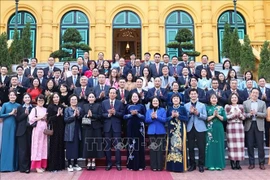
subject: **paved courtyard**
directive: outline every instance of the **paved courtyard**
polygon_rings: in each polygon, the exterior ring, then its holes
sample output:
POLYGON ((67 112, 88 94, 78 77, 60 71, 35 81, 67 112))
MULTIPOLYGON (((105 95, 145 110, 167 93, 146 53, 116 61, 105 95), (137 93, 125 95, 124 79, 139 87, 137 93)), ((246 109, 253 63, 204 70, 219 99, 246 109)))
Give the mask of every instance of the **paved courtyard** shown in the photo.
POLYGON ((108 172, 104 170, 105 169, 100 167, 95 171, 91 171, 69 172, 65 171, 57 172, 46 172, 42 174, 38 174, 34 172, 28 174, 24 174, 19 172, 7 173, 0 173, 0 180, 92 180, 118 180, 122 179, 133 180, 171 180, 169 179, 190 180, 196 179, 201 180, 270 180, 270 166, 266 166, 267 170, 261 171, 258 166, 252 170, 248 170, 246 166, 242 166, 243 170, 239 171, 232 170, 228 167, 222 171, 206 171, 203 173, 199 173, 198 171, 182 173, 170 173, 165 171, 159 172, 153 172, 148 169, 144 171, 139 171, 135 172, 133 171, 129 171, 124 168, 121 172, 116 171, 114 168, 108 172))

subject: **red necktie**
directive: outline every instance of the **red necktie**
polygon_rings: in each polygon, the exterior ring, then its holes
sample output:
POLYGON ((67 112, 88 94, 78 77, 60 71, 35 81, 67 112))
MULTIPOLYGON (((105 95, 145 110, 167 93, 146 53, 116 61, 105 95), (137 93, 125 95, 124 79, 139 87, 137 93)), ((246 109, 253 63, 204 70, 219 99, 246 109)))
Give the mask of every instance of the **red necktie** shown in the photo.
POLYGON ((82 93, 83 97, 85 94, 85 90, 86 89, 82 88, 82 93))
POLYGON ((114 108, 113 103, 113 101, 111 101, 110 106, 112 110, 114 108))
POLYGON ((121 97, 123 100, 124 96, 124 90, 121 90, 121 97))

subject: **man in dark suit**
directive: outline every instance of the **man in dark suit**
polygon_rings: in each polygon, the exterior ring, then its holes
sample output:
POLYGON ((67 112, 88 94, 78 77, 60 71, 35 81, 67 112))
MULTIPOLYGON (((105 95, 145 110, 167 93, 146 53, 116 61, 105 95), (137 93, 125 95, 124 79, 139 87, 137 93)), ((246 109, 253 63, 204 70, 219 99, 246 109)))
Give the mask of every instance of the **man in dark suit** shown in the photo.
POLYGON ((95 67, 92 71, 92 77, 88 79, 88 87, 92 88, 92 89, 96 86, 98 85, 98 80, 99 70, 96 68, 95 67))
POLYGON ((120 76, 122 76, 126 78, 127 75, 130 70, 131 72, 131 69, 127 66, 125 64, 125 59, 124 58, 120 58, 119 61, 119 67, 117 69, 119 73, 120 76))
POLYGON ((96 102, 101 102, 106 99, 108 99, 108 97, 110 86, 106 85, 105 82, 106 78, 104 74, 99 74, 98 77, 98 85, 94 87, 94 93, 96 98, 96 102))
POLYGON ((37 71, 37 78, 38 78, 40 82, 40 86, 42 89, 46 89, 47 79, 48 78, 44 77, 44 70, 41 68, 40 67, 37 71))
POLYGON ((197 76, 196 71, 196 64, 195 60, 190 60, 189 63, 188 68, 189 72, 189 76, 191 77, 194 76, 198 78, 199 78, 201 77, 197 76))
POLYGON ((210 61, 209 64, 208 72, 207 73, 207 77, 213 79, 214 78, 218 78, 218 76, 220 72, 215 70, 215 62, 214 61, 210 61))
POLYGON ((143 68, 141 64, 140 59, 137 58, 135 61, 135 65, 131 70, 131 71, 133 75, 133 77, 137 77, 135 78, 140 77, 141 77, 143 73, 142 70, 143 72, 143 68))
POLYGON ((68 77, 66 80, 67 86, 68 86, 70 91, 73 91, 75 88, 80 86, 80 80, 79 80, 80 78, 78 74, 79 72, 79 67, 77 65, 73 65, 71 68, 72 76, 68 77))
MULTIPOLYGON (((10 86, 9 91, 15 91, 17 96, 16 101, 17 103, 21 104, 23 99, 23 95, 26 91, 26 89, 21 86, 19 86, 18 79, 18 77, 16 76, 12 76, 10 82, 10 86)), ((7 97, 8 95, 8 91, 6 95, 7 97)))
POLYGON ((170 57, 168 53, 167 55, 166 53, 162 55, 163 62, 163 66, 169 66, 167 67, 171 66, 171 63, 168 61, 170 61, 170 57))
POLYGON ((178 60, 177 56, 173 56, 172 58, 172 62, 170 67, 169 65, 169 75, 171 76, 175 76, 173 77, 177 80, 179 76, 183 75, 182 74, 182 71, 183 67, 178 64, 178 60))
POLYGON ((82 108, 84 104, 88 103, 88 95, 90 94, 91 90, 89 87, 87 87, 88 78, 86 76, 82 76, 80 79, 80 85, 81 85, 80 87, 76 87, 74 90, 74 94, 76 94, 79 99, 78 106, 82 108))
POLYGON ((114 144, 113 145, 116 149, 116 167, 118 171, 122 171, 121 164, 121 154, 120 150, 123 148, 121 142, 121 121, 124 114, 124 109, 123 105, 121 101, 116 99, 117 94, 116 93, 116 89, 114 88, 110 88, 109 93, 109 99, 104 100, 102 103, 102 109, 104 121, 104 127, 103 125, 105 139, 106 147, 105 146, 106 162, 107 166, 105 171, 109 171, 112 167, 111 155, 111 151, 112 137, 114 140, 114 144))
POLYGON ((79 56, 77 59, 77 65, 79 68, 79 75, 80 77, 84 75, 84 74, 88 69, 87 65, 84 65, 84 62, 83 57, 79 56))
POLYGON ((182 61, 179 65, 183 68, 184 67, 188 67, 188 61, 189 57, 186 53, 182 53, 182 61))
POLYGON ((89 52, 84 52, 84 54, 83 61, 85 66, 87 66, 90 60, 89 57, 89 52))
POLYGON ((248 169, 254 169, 255 167, 254 146, 255 142, 258 148, 259 166, 261 170, 265 170, 264 164, 265 164, 264 140, 263 136, 264 130, 264 118, 265 120, 267 114, 266 111, 266 105, 264 101, 258 99, 259 95, 259 91, 257 88, 253 88, 251 92, 250 99, 244 102, 243 104, 246 116, 245 123, 244 127, 246 135, 248 152, 249 160, 249 165, 248 169))
POLYGON ((191 77, 190 80, 190 86, 189 88, 185 90, 184 95, 185 103, 191 102, 190 101, 189 91, 192 89, 196 89, 198 94, 199 101, 203 103, 207 103, 204 90, 198 87, 197 86, 198 81, 196 77, 191 77))
POLYGON ((160 59, 161 57, 160 53, 155 53, 154 56, 155 63, 154 63, 150 65, 150 69, 151 73, 154 78, 157 77, 163 76, 162 75, 162 69, 163 65, 164 64, 160 63, 160 59))
POLYGON ((217 79, 215 78, 213 79, 212 80, 211 85, 212 89, 208 90, 206 93, 206 99, 208 104, 210 104, 210 97, 212 94, 216 94, 218 98, 218 105, 222 106, 224 107, 228 102, 227 98, 226 98, 224 93, 223 91, 218 89, 219 83, 217 79))
POLYGON ((53 78, 53 73, 55 69, 60 69, 56 67, 55 66, 55 59, 53 57, 49 57, 48 60, 48 65, 45 69, 44 67, 44 77, 48 79, 51 78, 53 78))
POLYGON ((136 56, 135 53, 131 53, 130 57, 130 61, 125 65, 130 69, 132 69, 135 65, 136 56))
POLYGON ((161 79, 160 77, 156 77, 154 80, 154 87, 148 90, 147 95, 147 102, 150 102, 153 98, 153 97, 157 96, 160 100, 161 102, 160 107, 166 108, 167 96, 167 90, 165 88, 161 88, 161 79))
POLYGON ((27 90, 30 86, 30 79, 26 77, 23 75, 24 71, 22 66, 17 66, 16 68, 18 80, 19 82, 19 86, 20 86, 26 89, 27 90))
POLYGON ((54 69, 54 79, 55 85, 58 89, 61 85, 62 84, 66 83, 64 82, 66 81, 61 78, 61 70, 60 69, 56 69, 55 71, 54 69))
MULTIPOLYGON (((266 82, 265 78, 264 77, 260 77, 262 78, 259 78, 258 84, 260 92, 259 97, 259 99, 263 100, 266 104, 266 108, 268 108, 270 105, 270 89, 265 86, 266 82)), ((267 147, 269 147, 269 143, 270 129, 270 122, 268 122, 265 118, 265 143, 267 147)))
POLYGON ((237 79, 234 79, 230 81, 230 88, 232 89, 228 89, 230 90, 225 91, 225 96, 228 100, 230 96, 233 92, 234 93, 238 94, 238 102, 239 104, 243 104, 244 100, 244 96, 242 91, 238 89, 237 90, 238 83, 237 79))
POLYGON ((253 87, 253 82, 250 78, 249 80, 246 80, 246 88, 244 88, 243 92, 242 90, 243 96, 243 101, 245 101, 249 99, 250 99, 250 95, 253 87))
POLYGON ((201 69, 206 68, 204 69, 209 69, 208 62, 208 56, 206 55, 202 55, 201 60, 202 64, 196 67, 196 72, 195 72, 197 77, 201 77, 200 73, 201 71, 201 69))
POLYGON ((9 101, 9 99, 7 95, 9 91, 10 82, 10 78, 7 76, 8 70, 7 66, 4 66, 4 64, 1 68, 0 84, 0 98, 2 102, 2 104, 9 101))
POLYGON ((32 58, 31 61, 31 66, 28 68, 24 70, 24 76, 28 77, 30 80, 31 83, 33 79, 37 77, 37 69, 39 69, 35 66, 37 66, 37 62, 38 62, 37 58, 32 58))
POLYGON ((145 67, 149 67, 151 64, 150 57, 151 59, 151 54, 149 52, 145 52, 144 55, 144 60, 142 64, 143 69, 145 67))
MULTIPOLYGON (((148 103, 146 98, 147 96, 147 91, 142 88, 143 83, 143 79, 141 78, 137 78, 136 81, 136 88, 131 90, 129 94, 131 95, 131 94, 135 92, 139 94, 142 101, 142 104, 146 104, 148 103)), ((127 98, 130 99, 130 98, 131 97, 127 98)))
POLYGON ((119 82, 119 89, 117 91, 117 95, 116 99, 120 100, 125 106, 128 102, 129 100, 129 91, 125 89, 125 86, 126 82, 125 78, 120 78, 118 84, 119 82))
POLYGON ((179 91, 183 92, 184 91, 188 88, 189 88, 189 80, 190 82, 189 72, 187 67, 185 67, 182 69, 182 73, 181 73, 182 75, 178 77, 177 81, 179 84, 179 91))

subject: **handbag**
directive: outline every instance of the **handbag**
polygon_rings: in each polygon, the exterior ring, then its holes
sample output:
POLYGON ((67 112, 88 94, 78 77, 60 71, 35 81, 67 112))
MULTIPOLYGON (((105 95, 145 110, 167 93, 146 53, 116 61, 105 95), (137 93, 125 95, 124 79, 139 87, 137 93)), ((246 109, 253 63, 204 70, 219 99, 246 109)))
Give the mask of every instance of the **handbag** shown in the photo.
POLYGON ((82 119, 82 125, 91 125, 91 120, 92 122, 91 118, 88 118, 86 114, 82 119))
MULTIPOLYGON (((37 126, 37 122, 39 121, 36 121, 32 124, 30 124, 29 117, 28 115, 27 120, 27 126, 29 126, 30 128, 30 126, 34 128, 35 127, 37 126)), ((37 109, 35 108, 34 107, 35 111, 35 116, 37 119, 37 109)))
POLYGON ((48 136, 52 136, 54 132, 52 127, 52 129, 50 129, 50 125, 48 125, 47 129, 44 129, 43 133, 48 136))

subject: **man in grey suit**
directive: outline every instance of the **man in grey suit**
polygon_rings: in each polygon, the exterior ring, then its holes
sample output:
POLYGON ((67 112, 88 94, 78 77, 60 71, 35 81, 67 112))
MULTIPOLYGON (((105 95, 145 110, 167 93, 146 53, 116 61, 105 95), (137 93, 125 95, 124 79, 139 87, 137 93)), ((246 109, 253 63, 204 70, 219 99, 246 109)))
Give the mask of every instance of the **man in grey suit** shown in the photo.
POLYGON ((265 170, 264 163, 265 163, 264 142, 263 134, 264 132, 264 120, 266 117, 266 105, 264 101, 258 99, 259 95, 259 89, 255 88, 254 87, 251 91, 250 99, 246 100, 243 104, 246 115, 245 126, 244 128, 246 133, 248 153, 249 159, 249 165, 248 169, 253 169, 255 168, 254 147, 255 142, 256 142, 258 149, 259 162, 259 166, 261 170, 265 170))
POLYGON ((188 119, 187 130, 188 145, 189 153, 189 162, 190 166, 188 170, 188 171, 192 171, 196 169, 195 155, 194 151, 195 145, 196 143, 199 150, 199 172, 204 172, 205 156, 206 136, 205 138, 206 133, 205 133, 207 130, 205 121, 207 120, 207 115, 206 108, 204 104, 198 101, 198 90, 194 88, 189 91, 190 101, 184 105, 188 114, 189 120, 188 119))
POLYGON ((168 91, 171 89, 172 85, 172 84, 175 80, 176 79, 172 76, 169 76, 169 67, 165 65, 165 66, 162 67, 162 76, 160 78, 162 82, 161 87, 166 89, 168 91))

